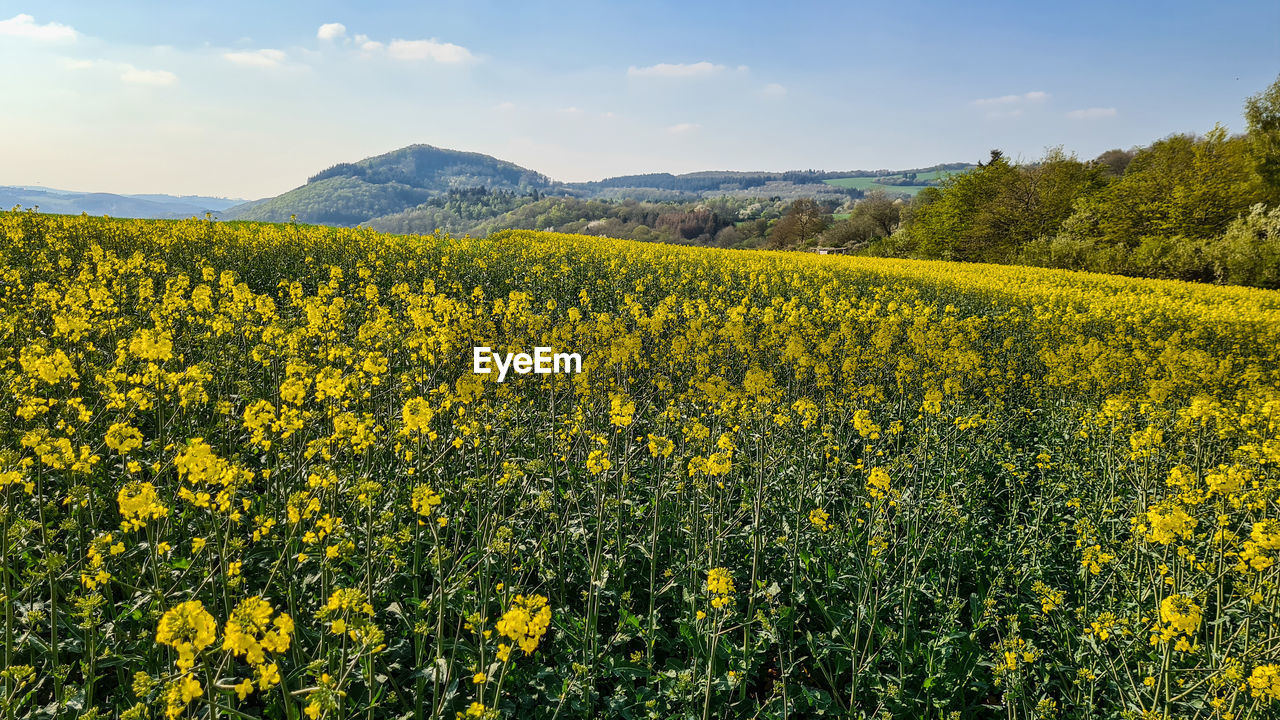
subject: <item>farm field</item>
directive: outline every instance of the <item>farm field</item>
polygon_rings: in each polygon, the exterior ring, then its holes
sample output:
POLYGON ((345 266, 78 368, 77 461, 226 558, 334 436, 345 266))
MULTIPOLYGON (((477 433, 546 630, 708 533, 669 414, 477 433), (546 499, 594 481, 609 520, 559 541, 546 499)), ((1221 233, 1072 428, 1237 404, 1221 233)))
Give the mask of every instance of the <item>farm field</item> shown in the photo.
POLYGON ((1181 718, 1264 719, 1280 711, 1280 293, 1019 267, 692 248, 519 230, 478 238, 411 236, 287 224, 123 220, 0 212, 0 634, 0 718, 181 718, 1181 718), (580 374, 473 375, 474 346, 515 353, 543 347, 582 354, 580 374))
MULTIPOLYGON (((890 193, 898 193, 913 196, 928 185, 901 185, 885 184, 879 181, 887 179, 896 180, 903 176, 881 176, 879 177, 855 177, 839 178, 824 180, 825 183, 838 187, 853 188, 865 191, 880 190, 890 193)), ((916 174, 918 180, 937 180, 954 173, 942 170, 916 174)))

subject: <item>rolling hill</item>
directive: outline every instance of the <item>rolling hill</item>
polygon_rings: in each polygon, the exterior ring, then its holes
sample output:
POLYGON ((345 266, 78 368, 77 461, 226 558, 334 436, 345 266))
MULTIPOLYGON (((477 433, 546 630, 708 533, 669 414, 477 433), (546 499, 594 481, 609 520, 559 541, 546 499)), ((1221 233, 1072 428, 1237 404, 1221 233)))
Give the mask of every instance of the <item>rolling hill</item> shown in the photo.
POLYGON ((541 174, 483 154, 443 149, 428 145, 414 145, 353 163, 341 163, 315 174, 303 185, 278 196, 243 204, 221 213, 222 220, 288 221, 294 215, 301 222, 345 226, 353 226, 377 217, 401 212, 452 190, 480 187, 524 193, 552 188, 555 184, 541 174))
POLYGON ((156 219, 178 219, 203 215, 207 212, 218 213, 243 201, 224 198, 200 196, 179 196, 160 194, 120 195, 122 194, 76 192, 37 186, 0 186, 0 208, 9 209, 18 206, 25 208, 38 208, 45 213, 104 215, 118 217, 156 219))

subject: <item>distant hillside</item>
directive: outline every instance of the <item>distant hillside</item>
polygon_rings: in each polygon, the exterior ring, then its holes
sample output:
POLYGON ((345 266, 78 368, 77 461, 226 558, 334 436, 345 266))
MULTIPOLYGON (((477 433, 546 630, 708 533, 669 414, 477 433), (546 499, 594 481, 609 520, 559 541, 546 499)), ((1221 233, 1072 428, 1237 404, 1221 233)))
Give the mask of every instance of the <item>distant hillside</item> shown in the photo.
POLYGON ((231 199, 200 196, 177 196, 160 194, 126 195, 107 193, 85 193, 34 186, 0 186, 0 208, 9 209, 19 205, 25 208, 37 207, 45 213, 104 215, 120 217, 159 219, 177 219, 203 215, 207 212, 218 212, 239 202, 231 199))
POLYGON ((553 183, 541 174, 483 154, 443 149, 427 145, 414 145, 353 163, 341 163, 313 175, 305 185, 276 197, 236 206, 221 214, 222 218, 281 222, 295 215, 299 222, 351 226, 382 216, 399 213, 453 190, 482 187, 523 193, 553 187, 553 183))
POLYGON ((809 198, 838 204, 861 197, 867 189, 881 189, 886 182, 897 181, 905 186, 894 194, 907 194, 915 188, 906 186, 918 176, 924 185, 944 172, 968 168, 966 163, 953 163, 911 170, 818 171, 705 171, 681 174, 659 173, 619 176, 591 182, 560 183, 534 171, 484 154, 451 150, 418 144, 356 162, 336 164, 311 176, 306 184, 275 197, 244 203, 219 213, 222 219, 284 222, 294 215, 299 222, 344 226, 364 225, 401 232, 428 232, 436 228, 453 231, 476 226, 543 196, 614 201, 686 203, 721 197, 774 200, 809 198), (500 195, 490 198, 450 195, 482 188, 500 195))
POLYGON ((668 173, 655 173, 612 177, 597 181, 567 184, 569 188, 592 195, 600 195, 616 189, 648 189, 674 191, 702 195, 738 194, 744 191, 752 191, 759 196, 766 187, 817 186, 805 188, 808 193, 832 192, 832 188, 823 188, 822 184, 827 183, 835 187, 842 187, 842 183, 836 181, 852 178, 873 178, 893 176, 935 176, 940 171, 961 170, 972 166, 964 163, 951 163, 912 170, 838 171, 803 170, 779 172, 749 171, 702 171, 675 175, 668 173))

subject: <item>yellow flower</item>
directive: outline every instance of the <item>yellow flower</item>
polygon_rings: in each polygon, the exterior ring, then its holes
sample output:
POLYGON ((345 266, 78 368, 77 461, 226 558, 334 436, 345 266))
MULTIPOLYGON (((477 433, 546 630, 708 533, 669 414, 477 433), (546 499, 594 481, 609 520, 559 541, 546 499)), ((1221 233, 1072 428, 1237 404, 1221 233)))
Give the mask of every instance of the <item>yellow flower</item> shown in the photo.
POLYGON ((27 374, 51 385, 67 378, 76 378, 77 374, 70 360, 63 350, 57 349, 52 353, 47 353, 45 349, 38 345, 33 345, 23 349, 20 362, 27 374))
POLYGON ((1042 611, 1047 614, 1051 612, 1062 605, 1065 599, 1065 591, 1053 589, 1041 581, 1037 581, 1032 584, 1032 589, 1037 595, 1041 603, 1042 611))
POLYGON ((342 373, 338 368, 324 368, 317 375, 315 381, 315 395, 317 400, 323 401, 327 399, 341 399, 346 393, 347 385, 342 373))
POLYGON ((402 410, 403 430, 405 434, 414 435, 423 434, 430 431, 430 423, 435 414, 425 398, 416 397, 408 400, 404 403, 402 410))
POLYGON ((877 467, 871 470, 866 483, 866 487, 871 496, 877 499, 885 497, 890 491, 890 478, 887 472, 883 468, 877 467))
POLYGON ((158 625, 156 637, 157 642, 175 648, 179 654, 178 665, 180 669, 188 670, 195 664, 195 654, 203 650, 214 642, 216 629, 213 617, 204 608, 199 599, 181 603, 163 614, 158 625))
POLYGON ((262 665, 257 667, 256 670, 258 685, 259 689, 265 691, 281 682, 281 677, 276 663, 262 665))
POLYGON ((136 334, 130 344, 130 352, 140 359, 155 362, 163 362, 172 357, 173 344, 172 339, 168 334, 153 329, 142 329, 136 334))
POLYGON ((199 681, 191 675, 187 675, 182 679, 181 690, 182 698, 184 703, 188 703, 202 695, 203 689, 199 681))
POLYGON ((820 508, 817 508, 809 512, 809 522, 819 530, 825 532, 830 530, 829 515, 826 511, 820 508))
POLYGON ((649 434, 647 437, 648 443, 647 447, 651 455, 655 457, 669 457, 672 453, 674 448, 674 444, 671 440, 664 436, 649 434))
POLYGON ((941 403, 944 397, 942 392, 936 388, 932 388, 926 394, 921 407, 926 413, 933 414, 938 414, 941 410, 941 403))
POLYGON ((1201 608, 1190 597, 1180 594, 1175 594, 1163 599, 1160 609, 1161 620, 1178 631, 1189 634, 1195 632, 1200 626, 1202 617, 1201 608))
POLYGON ((105 437, 105 442, 108 447, 122 455, 127 455, 131 450, 141 447, 143 438, 141 432, 135 428, 125 423, 115 423, 108 430, 105 437))
POLYGON ((496 629, 503 636, 513 641, 527 654, 533 653, 549 626, 552 616, 551 610, 546 597, 539 595, 525 596, 517 594, 509 608, 497 622, 496 629))
POLYGON ((590 451, 587 462, 587 468, 590 473, 597 475, 607 470, 611 467, 611 463, 603 451, 598 449, 590 451))
POLYGON ((414 511, 422 516, 428 516, 435 512, 437 507, 441 505, 442 499, 440 495, 426 485, 419 485, 412 490, 411 497, 411 506, 414 511))
POLYGON ((635 404, 624 395, 613 392, 610 396, 610 424, 616 427, 626 427, 632 423, 635 411, 635 404))
POLYGON ((259 666, 266 662, 265 652, 282 653, 288 649, 293 628, 292 618, 282 613, 272 619, 274 610, 269 602, 260 596, 253 596, 243 600, 233 609, 224 629, 223 649, 238 657, 243 657, 250 665, 259 666))
POLYGON ((1280 665, 1275 664, 1259 665, 1253 669, 1247 681, 1247 686, 1253 698, 1262 698, 1273 701, 1280 700, 1280 665))
POLYGON ((1198 524, 1197 519, 1189 515, 1182 506, 1172 501, 1164 501, 1135 518, 1136 528, 1139 532, 1144 532, 1146 540, 1167 546, 1179 538, 1188 539, 1198 524))
POLYGON ((152 483, 132 481, 125 484, 118 493, 117 500, 119 511, 124 520, 121 525, 123 530, 135 530, 141 528, 149 521, 167 517, 170 509, 160 502, 156 489, 152 483))
POLYGON ((707 574, 706 589, 712 597, 712 606, 718 610, 732 603, 732 595, 735 591, 734 583, 728 569, 721 567, 717 567, 709 570, 707 574))

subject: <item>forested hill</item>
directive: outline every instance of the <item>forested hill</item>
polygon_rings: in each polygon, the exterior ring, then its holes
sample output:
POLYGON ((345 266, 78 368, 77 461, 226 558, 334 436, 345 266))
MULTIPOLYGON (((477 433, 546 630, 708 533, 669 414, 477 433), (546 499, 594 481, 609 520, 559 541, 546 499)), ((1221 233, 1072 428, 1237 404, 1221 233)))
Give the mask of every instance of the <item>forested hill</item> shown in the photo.
POLYGON ((453 190, 481 187, 524 193, 552 188, 555 184, 544 175, 483 154, 444 149, 428 145, 414 145, 353 163, 340 163, 314 174, 306 184, 278 196, 237 206, 222 213, 221 218, 269 221, 287 221, 294 215, 300 222, 349 226, 358 224, 380 216, 398 213, 453 190))

